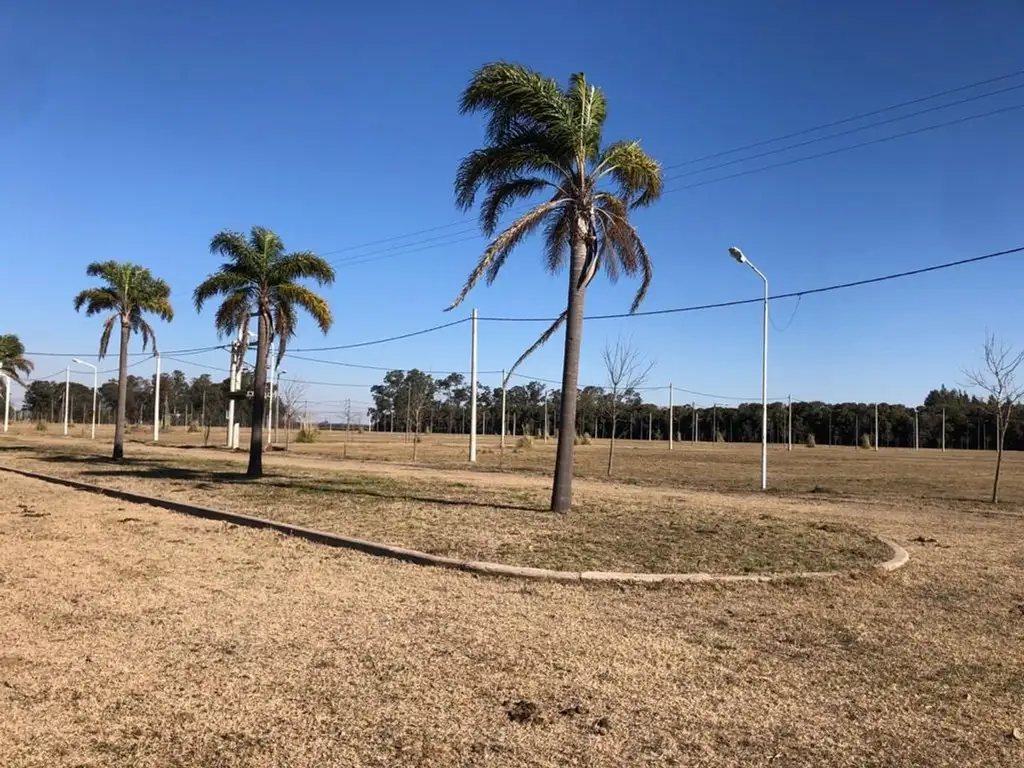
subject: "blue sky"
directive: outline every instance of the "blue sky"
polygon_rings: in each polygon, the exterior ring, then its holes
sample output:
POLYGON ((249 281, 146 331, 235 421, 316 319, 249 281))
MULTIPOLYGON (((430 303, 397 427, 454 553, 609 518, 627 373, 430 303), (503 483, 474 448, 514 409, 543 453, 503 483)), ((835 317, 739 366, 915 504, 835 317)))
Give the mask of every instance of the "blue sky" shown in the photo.
MULTIPOLYGON (((4 221, 2 330, 19 333, 32 352, 95 351, 101 322, 75 315, 70 300, 88 282, 83 269, 90 260, 113 258, 140 261, 172 284, 178 317, 157 336, 164 350, 216 344, 210 311, 198 317, 189 303, 193 286, 217 265, 206 246, 216 230, 270 226, 294 249, 312 249, 338 260, 338 282, 329 292, 337 322, 326 340, 305 322, 293 348, 358 342, 458 319, 443 313, 485 245, 453 203, 452 182, 458 160, 482 141, 481 121, 457 114, 457 99, 473 68, 496 59, 520 61, 561 80, 581 70, 609 96, 608 140, 635 136, 666 166, 1024 68, 1019 42, 1024 10, 1018 2, 707 3, 579 2, 341 4, 325 2, 39 2, 8 7, 0 23, 0 204, 4 221), (382 244, 364 244, 458 221, 464 224, 382 244)), ((782 292, 878 275, 1021 245, 1024 109, 783 168, 671 192, 636 219, 655 262, 655 279, 645 309, 757 297, 761 283, 726 257, 726 247, 739 244, 782 292)), ((974 363, 986 328, 1020 344, 1022 256, 775 306, 770 352, 770 394, 810 399, 919 402, 933 385, 958 383, 962 365, 974 363)), ((586 325, 582 381, 603 384, 600 354, 604 341, 628 334, 658 362, 649 383, 739 397, 757 397, 760 381, 760 309, 748 307, 586 325)), ((498 284, 474 290, 465 306, 487 315, 554 315, 565 298, 564 276, 550 278, 541 269, 539 242, 529 242, 508 262, 498 284)), ((468 369, 468 325, 403 342, 320 356, 351 364, 442 370, 468 369)), ((668 181, 668 189, 1024 101, 1023 89, 798 150, 668 181)), ((543 326, 481 324, 480 369, 508 367, 543 326)), ((378 372, 292 361, 288 372, 317 382, 376 383, 378 372)), ((587 296, 588 313, 626 311, 633 286, 599 283, 587 296)), ((560 372, 561 336, 522 367, 524 372, 555 380, 560 372)), ((367 400, 365 387, 310 387, 311 401, 367 400)), ((36 358, 39 375, 62 367, 64 360, 36 358)), ((226 368, 224 354, 189 359, 226 368)), ((711 162, 666 170, 668 176, 700 169, 711 162)), ((986 89, 1024 84, 1024 76, 986 89)))

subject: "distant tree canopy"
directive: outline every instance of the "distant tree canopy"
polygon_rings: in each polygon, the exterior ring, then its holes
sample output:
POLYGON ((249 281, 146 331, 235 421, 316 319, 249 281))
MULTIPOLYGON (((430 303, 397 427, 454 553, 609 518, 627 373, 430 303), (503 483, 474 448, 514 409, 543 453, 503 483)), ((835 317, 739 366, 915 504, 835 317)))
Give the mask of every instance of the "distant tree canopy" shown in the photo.
MULTIPOLYGON (((469 433, 470 382, 458 372, 439 378, 415 369, 390 371, 371 390, 374 405, 368 411, 375 430, 415 431, 418 411, 420 431, 459 434, 469 433)), ((930 391, 919 414, 920 444, 923 449, 941 446, 942 410, 946 413, 946 444, 948 448, 995 448, 995 418, 987 401, 960 390, 943 387, 930 391)), ((874 404, 866 403, 799 402, 793 402, 793 443, 803 445, 811 434, 817 446, 859 444, 861 436, 874 434, 874 404)), ((201 422, 205 394, 205 424, 225 426, 228 380, 214 381, 208 373, 189 380, 179 369, 161 375, 161 419, 165 426, 201 422)), ((506 389, 508 430, 521 434, 542 435, 546 402, 549 432, 554 432, 561 393, 539 381, 529 381, 506 389)), ((760 402, 697 407, 697 432, 701 441, 714 441, 719 434, 725 442, 759 442, 761 407, 760 402)), ((642 393, 630 389, 618 394, 615 435, 617 439, 668 439, 668 408, 642 400, 642 393)), ((607 388, 588 386, 578 391, 577 432, 605 439, 612 434, 612 394, 607 388)), ((27 387, 21 407, 26 419, 60 421, 63 417, 64 382, 36 380, 27 387)), ((905 405, 879 403, 879 446, 883 447, 914 447, 914 409, 905 405)), ((146 423, 152 419, 154 377, 128 376, 126 411, 128 423, 146 423)), ((500 430, 501 388, 478 384, 478 430, 494 435, 500 430)), ((71 385, 71 419, 78 424, 91 421, 92 388, 73 381, 71 385)), ((769 441, 786 442, 787 403, 769 403, 769 441)), ((1024 406, 1015 409, 1006 437, 1006 450, 1024 450, 1024 406)), ((117 402, 117 382, 113 378, 100 386, 98 404, 102 421, 110 421, 117 402)), ((678 440, 690 440, 695 415, 689 404, 675 406, 674 426, 678 440)), ((244 426, 251 420, 250 400, 236 401, 236 414, 244 426)), ((244 372, 242 390, 252 389, 252 373, 244 372)))

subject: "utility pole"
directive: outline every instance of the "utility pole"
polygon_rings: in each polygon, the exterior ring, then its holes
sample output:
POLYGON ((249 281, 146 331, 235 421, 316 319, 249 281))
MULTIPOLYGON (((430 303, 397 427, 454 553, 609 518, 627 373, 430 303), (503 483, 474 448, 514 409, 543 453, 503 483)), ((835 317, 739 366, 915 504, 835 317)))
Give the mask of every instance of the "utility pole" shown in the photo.
POLYGON ((156 368, 154 391, 154 408, 153 441, 156 442, 159 440, 160 412, 160 387, 161 365, 161 359, 159 354, 155 354, 156 368))
POLYGON ((698 424, 699 420, 699 416, 694 402, 691 402, 691 408, 693 419, 693 439, 692 441, 695 445, 698 441, 699 435, 699 428, 698 424))
POLYGON ((920 451, 919 440, 919 410, 915 407, 915 451, 920 451))
POLYGON ((206 422, 205 418, 206 400, 206 390, 204 389, 202 393, 202 398, 201 421, 201 427, 203 430, 205 436, 205 426, 206 422))
POLYGON ((674 432, 673 409, 673 384, 669 383, 669 406, 668 410, 669 422, 668 426, 669 436, 669 449, 674 450, 674 432))
POLYGON ((544 406, 544 441, 547 442, 548 440, 548 401, 545 397, 544 406))
POLYGON ((855 434, 854 447, 858 449, 860 445, 859 434, 859 412, 855 418, 855 434))
POLYGON ((942 409, 942 420, 941 451, 945 453, 946 447, 946 415, 945 406, 942 409))
POLYGON ((469 462, 475 463, 477 459, 477 371, 478 349, 478 313, 474 307, 471 317, 471 382, 470 431, 469 462))
POLYGON ((829 446, 832 447, 833 443, 832 420, 832 409, 829 407, 828 418, 829 446))
POLYGON ((790 394, 788 397, 788 427, 787 448, 788 452, 792 450, 792 398, 790 394))
POLYGON ((879 450, 878 439, 879 439, 878 416, 878 407, 877 402, 874 407, 874 424, 875 422, 874 431, 874 450, 877 451, 879 450))
POLYGON ((64 419, 63 432, 64 436, 67 436, 69 432, 69 414, 70 392, 70 366, 67 366, 66 371, 66 385, 64 401, 64 419))
POLYGON ((649 442, 653 439, 652 437, 653 417, 653 413, 649 412, 648 440, 649 442))
POLYGON ((713 420, 712 441, 717 443, 718 432, 717 429, 717 402, 713 406, 713 420))
POLYGON ((505 446, 506 428, 506 390, 505 371, 503 368, 501 372, 502 381, 501 404, 501 429, 500 446, 503 450, 505 446))
POLYGON ((7 433, 9 429, 9 417, 11 394, 11 383, 10 376, 4 374, 5 390, 4 423, 3 421, 3 432, 7 433))

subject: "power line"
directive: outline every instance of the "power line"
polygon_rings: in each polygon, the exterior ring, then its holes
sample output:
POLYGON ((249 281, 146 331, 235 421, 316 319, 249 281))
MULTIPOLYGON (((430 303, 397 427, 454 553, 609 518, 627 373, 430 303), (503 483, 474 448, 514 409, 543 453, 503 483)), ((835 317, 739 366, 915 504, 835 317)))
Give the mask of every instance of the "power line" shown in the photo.
MULTIPOLYGON (((979 262, 1017 253, 1024 251, 1024 246, 1019 246, 1014 248, 902 272, 861 280, 769 296, 769 301, 812 295, 904 278, 979 262)), ((586 320, 600 320, 662 315, 731 307, 764 302, 763 297, 729 301, 657 310, 587 316, 586 320)), ((479 321, 500 322, 539 322, 552 323, 556 318, 548 317, 478 317, 479 321)))
POLYGON ((664 194, 692 189, 715 183, 805 162, 839 154, 857 149, 939 129, 1024 108, 1024 104, 1017 104, 986 112, 906 131, 900 133, 830 150, 815 154, 796 158, 690 184, 663 190, 664 194))
POLYGON ((1024 75, 1024 69, 1014 72, 983 80, 884 107, 798 131, 755 142, 728 150, 717 152, 680 163, 663 166, 667 169, 686 166, 778 142, 834 127, 928 101, 952 94, 1003 81, 1024 75))
MULTIPOLYGON (((664 169, 681 168, 805 135, 930 101, 957 93, 1008 80, 1024 75, 1024 69, 959 86, 814 126, 789 133, 701 156, 685 161, 664 166, 664 169)), ((329 255, 347 253, 382 244, 393 243, 422 235, 458 227, 469 227, 461 232, 476 232, 476 227, 469 217, 457 221, 327 251, 322 251, 320 255, 329 255)), ((339 260, 341 266, 354 266, 376 260, 372 258, 363 260, 364 257, 371 257, 379 253, 395 251, 461 233, 457 232, 389 247, 381 251, 353 255, 339 260)), ((476 239, 480 236, 476 234, 469 237, 425 248, 393 253, 378 257, 382 259, 428 249, 476 239)), ((983 98, 1014 89, 1008 88, 914 113, 919 114, 961 104, 976 98, 983 98)), ((900 117, 892 120, 883 121, 867 127, 873 127, 904 118, 900 117)), ((763 153, 746 158, 748 160, 763 156, 763 153)), ((843 132, 830 137, 834 138, 849 132, 843 132)), ((670 178, 678 178, 686 174, 680 174, 670 178)), ((516 210, 526 208, 530 206, 519 206, 516 210)))
MULTIPOLYGON (((458 320, 416 331, 371 341, 324 347, 296 349, 291 351, 298 352, 316 352, 344 350, 377 345, 394 341, 402 340, 431 333, 468 322, 471 318, 465 317, 458 320)), ((290 357, 291 352, 287 352, 290 357)))
MULTIPOLYGON (((162 356, 171 355, 194 355, 216 350, 227 349, 229 345, 215 345, 206 347, 177 350, 171 350, 166 353, 162 353, 162 356)), ((94 353, 64 353, 42 352, 26 352, 25 355, 35 357, 75 357, 86 358, 94 356, 94 353)), ((144 351, 140 352, 128 352, 127 355, 131 357, 143 356, 144 357, 154 357, 153 351, 144 351)))
MULTIPOLYGON (((398 366, 374 366, 362 364, 358 364, 327 360, 294 355, 288 351, 286 358, 322 364, 361 369, 387 372, 395 370, 414 370, 398 366)), ((416 369, 424 373, 432 374, 450 374, 469 375, 470 371, 447 371, 416 369)), ((477 375, 494 374, 498 374, 502 372, 498 371, 478 371, 477 375)))
MULTIPOLYGON (((689 190, 716 183, 815 160, 927 132, 1024 108, 1024 104, 1018 104, 921 127, 886 136, 809 155, 795 158, 663 190, 663 194, 689 190)), ((351 261, 340 264, 341 267, 355 266, 423 251, 449 246, 480 239, 480 233, 414 248, 420 241, 414 241, 403 246, 406 250, 387 249, 383 256, 372 252, 355 257, 351 261)), ((903 119, 903 116, 889 120, 819 138, 712 166, 667 177, 666 181, 693 175, 785 151, 903 119)), ((911 117, 945 107, 936 107, 906 116, 911 117)), ((530 206, 520 206, 517 210, 524 210, 530 206)), ((1024 86, 1015 86, 998 93, 1024 86)), ((986 94, 975 98, 982 98, 993 94, 986 94)))
POLYGON ((879 121, 791 144, 709 166, 668 176, 663 180, 668 181, 698 174, 765 157, 860 132, 942 110, 1024 88, 1024 82, 1007 88, 968 97, 957 101, 939 105, 879 121))

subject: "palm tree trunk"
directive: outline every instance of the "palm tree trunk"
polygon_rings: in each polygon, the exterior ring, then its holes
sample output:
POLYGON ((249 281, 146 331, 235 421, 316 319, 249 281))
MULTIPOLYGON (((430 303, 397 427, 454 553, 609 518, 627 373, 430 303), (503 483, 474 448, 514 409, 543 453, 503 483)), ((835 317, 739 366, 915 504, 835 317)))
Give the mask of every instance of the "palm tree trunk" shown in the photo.
POLYGON ((568 515, 572 504, 572 477, 579 367, 583 324, 584 290, 579 286, 586 257, 587 245, 583 234, 586 230, 586 222, 579 216, 571 248, 571 266, 569 272, 566 327, 559 420, 559 427, 551 505, 551 511, 568 515))
POLYGON ((118 392, 113 453, 113 460, 120 461, 124 456, 124 444, 126 413, 127 385, 127 362, 130 328, 129 324, 122 318, 120 330, 119 363, 118 392))
POLYGON ((260 312, 258 324, 257 353, 254 381, 254 388, 251 419, 251 432, 249 458, 247 473, 248 478, 258 478, 262 476, 263 426, 265 411, 265 392, 267 377, 267 364, 269 341, 269 329, 265 312, 260 312))

